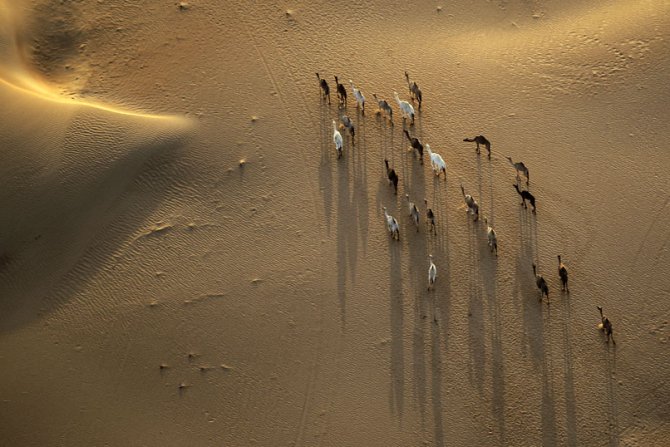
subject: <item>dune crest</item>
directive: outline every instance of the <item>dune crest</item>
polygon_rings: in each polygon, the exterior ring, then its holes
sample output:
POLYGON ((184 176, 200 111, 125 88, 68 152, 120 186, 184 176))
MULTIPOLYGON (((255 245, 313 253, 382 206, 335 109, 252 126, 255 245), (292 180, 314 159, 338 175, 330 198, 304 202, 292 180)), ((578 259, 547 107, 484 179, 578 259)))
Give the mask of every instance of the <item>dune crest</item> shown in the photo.
MULTIPOLYGON (((68 57, 57 54, 72 51, 70 47, 78 41, 75 40, 68 45, 53 44, 48 56, 44 56, 45 51, 31 47, 30 41, 34 39, 33 33, 37 32, 48 33, 39 29, 39 25, 47 18, 43 18, 31 27, 26 24, 31 20, 20 10, 9 6, 6 2, 0 1, 0 82, 4 87, 14 89, 24 94, 37 96, 61 104, 75 104, 99 109, 115 113, 145 118, 171 121, 181 127, 187 124, 187 119, 174 115, 164 115, 126 109, 99 101, 83 100, 72 96, 82 85, 85 80, 66 79, 69 83, 55 84, 46 80, 39 72, 47 70, 49 61, 66 59, 68 57), (39 60, 40 69, 36 68, 35 59, 39 60)), ((53 32, 57 35, 56 41, 72 41, 72 37, 62 37, 77 33, 69 28, 75 28, 61 20, 51 19, 56 25, 51 24, 53 29, 59 26, 64 29, 53 32)), ((47 17, 48 9, 42 16, 47 17)))

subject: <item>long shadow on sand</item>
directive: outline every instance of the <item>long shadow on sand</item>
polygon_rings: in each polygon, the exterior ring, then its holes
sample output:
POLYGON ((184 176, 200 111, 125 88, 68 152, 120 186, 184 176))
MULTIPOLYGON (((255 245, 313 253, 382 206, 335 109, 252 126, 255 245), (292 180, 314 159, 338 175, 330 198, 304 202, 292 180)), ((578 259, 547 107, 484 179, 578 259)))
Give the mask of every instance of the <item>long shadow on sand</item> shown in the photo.
POLYGON ((442 360, 441 356, 442 348, 440 344, 440 331, 437 325, 433 323, 431 333, 431 362, 432 390, 431 394, 432 400, 432 409, 434 420, 434 446, 445 446, 443 417, 442 388, 443 379, 442 378, 442 360))
MULTIPOLYGON (((358 253, 358 226, 359 220, 352 218, 352 213, 356 213, 359 206, 361 192, 355 190, 356 184, 352 195, 350 180, 350 171, 356 163, 353 156, 345 156, 337 162, 337 182, 338 186, 337 199, 337 267, 338 298, 340 305, 341 325, 343 330, 346 326, 346 305, 347 283, 354 284, 357 265, 358 253)), ((365 190, 361 193, 365 194, 365 190)))
POLYGON ((319 135, 319 139, 321 152, 319 175, 319 186, 322 193, 322 198, 324 206, 324 215, 326 226, 326 230, 330 233, 331 223, 331 217, 333 205, 333 196, 332 162, 336 157, 332 155, 335 154, 334 144, 332 140, 332 132, 328 132, 332 123, 330 116, 328 105, 321 100, 319 111, 320 116, 319 135))
POLYGON ((608 409, 607 413, 608 417, 609 441, 609 446, 614 447, 619 445, 618 405, 616 381, 616 348, 608 343, 607 344, 607 365, 606 370, 607 376, 605 380, 607 384, 607 397, 608 409))
POLYGON ((564 387, 566 411, 566 424, 567 446, 577 446, 576 398, 574 386, 573 357, 571 346, 571 341, 569 328, 569 324, 572 320, 570 306, 569 295, 564 294, 565 299, 562 299, 564 319, 563 328, 564 381, 564 387))
MULTIPOLYGON (((543 445, 552 446, 557 445, 556 411, 555 394, 553 386, 553 373, 554 369, 549 328, 551 321, 551 306, 540 300, 540 293, 536 285, 532 270, 532 263, 538 264, 539 243, 537 236, 537 217, 528 210, 520 206, 519 211, 521 252, 517 260, 517 274, 516 283, 520 290, 516 295, 520 296, 523 315, 524 333, 523 339, 525 347, 530 350, 531 358, 535 372, 535 376, 539 375, 542 392, 541 424, 543 445)), ((538 273, 544 276, 542 267, 538 265, 538 273)))
POLYGON ((401 247, 399 242, 394 240, 389 237, 388 246, 390 257, 389 261, 390 307, 391 343, 391 375, 390 402, 391 412, 402 417, 404 409, 404 337, 403 333, 404 323, 404 300, 401 265, 401 247))
POLYGON ((482 286, 483 279, 481 269, 481 255, 480 246, 482 242, 481 238, 482 230, 480 221, 475 222, 468 212, 464 217, 468 230, 468 258, 472 264, 469 273, 468 334, 470 349, 469 376, 470 380, 481 395, 483 388, 484 373, 486 367, 484 312, 484 302, 482 286))

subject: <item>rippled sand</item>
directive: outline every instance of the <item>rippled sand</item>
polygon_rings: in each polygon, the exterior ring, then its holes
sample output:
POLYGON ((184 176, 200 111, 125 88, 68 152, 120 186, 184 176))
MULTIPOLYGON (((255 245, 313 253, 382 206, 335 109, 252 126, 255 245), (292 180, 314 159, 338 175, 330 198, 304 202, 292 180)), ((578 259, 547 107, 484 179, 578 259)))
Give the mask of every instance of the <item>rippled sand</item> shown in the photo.
POLYGON ((142 2, 0 2, 0 152, 0 332, 2 445, 400 445, 662 445, 669 436, 668 300, 670 153, 667 147, 670 5, 664 1, 500 1, 443 3, 374 2, 361 6, 325 2, 279 5, 142 2), (394 90, 407 100, 406 69, 422 88, 425 102, 411 131, 446 159, 448 176, 439 180, 409 152, 397 107, 394 127, 377 113, 372 94, 391 101, 394 90), (347 111, 357 127, 355 148, 345 134, 344 158, 336 160, 330 121, 339 116, 333 76, 353 81, 367 97, 365 116, 356 110, 350 89, 347 111), (528 165, 538 214, 523 209, 513 188, 515 173, 505 156, 528 165), (498 235, 499 257, 490 255, 483 224, 466 216, 460 184, 475 197, 498 235), (411 226, 405 193, 424 211, 424 197, 436 213, 437 236, 411 226), (531 266, 534 261, 549 283, 551 304, 539 303, 531 266), (605 342, 596 305, 601 305, 614 324, 616 347, 605 342), (482 133, 492 141, 491 161, 462 139, 482 133), (382 211, 383 205, 400 221, 400 243, 389 240, 382 211), (559 253, 570 270, 570 295, 560 292, 556 257, 559 253), (383 160, 387 157, 401 178, 397 197, 386 181, 383 160), (439 269, 435 291, 426 291, 429 253, 439 269), (332 105, 321 100, 315 71, 331 84, 332 105))

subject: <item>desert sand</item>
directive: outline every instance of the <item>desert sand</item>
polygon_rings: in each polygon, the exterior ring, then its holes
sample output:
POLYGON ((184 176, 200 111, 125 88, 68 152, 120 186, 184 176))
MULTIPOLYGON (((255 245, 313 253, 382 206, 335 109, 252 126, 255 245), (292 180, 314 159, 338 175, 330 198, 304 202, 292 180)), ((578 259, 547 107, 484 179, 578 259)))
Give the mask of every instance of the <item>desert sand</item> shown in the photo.
POLYGON ((668 349, 670 308, 670 152, 666 138, 669 130, 670 4, 664 0, 513 1, 297 3, 76 1, 0 2, 0 181, 0 446, 172 445, 355 446, 590 445, 661 446, 670 438, 670 358, 668 349), (399 110, 394 103, 394 126, 376 112, 372 93, 391 102, 394 90, 409 101, 405 69, 423 90, 423 106, 410 130, 446 159, 448 180, 434 178, 426 155, 422 166, 403 137, 399 110), (346 111, 357 127, 355 147, 344 132, 344 155, 337 161, 330 122, 340 115, 332 76, 354 81, 367 98, 365 115, 358 111, 350 89, 346 111), (538 213, 523 208, 514 189, 515 173, 505 156, 528 165, 538 213), (467 215, 459 185, 475 197, 498 236, 499 256, 489 253, 484 223, 467 215), (437 235, 411 225, 405 193, 425 212, 424 197, 436 213, 437 235), (616 347, 597 329, 599 304, 613 323, 616 347), (491 160, 462 139, 481 134, 493 142, 491 160), (534 262, 549 284, 550 297, 540 302, 531 267, 534 262), (400 242, 390 240, 382 209, 385 205, 400 223, 400 242), (570 271, 570 294, 561 291, 556 267, 559 253, 570 271), (387 183, 383 160, 387 157, 401 178, 397 197, 387 183), (315 71, 330 83, 332 104, 321 99, 315 71), (435 290, 426 291, 429 253, 437 266, 435 290))

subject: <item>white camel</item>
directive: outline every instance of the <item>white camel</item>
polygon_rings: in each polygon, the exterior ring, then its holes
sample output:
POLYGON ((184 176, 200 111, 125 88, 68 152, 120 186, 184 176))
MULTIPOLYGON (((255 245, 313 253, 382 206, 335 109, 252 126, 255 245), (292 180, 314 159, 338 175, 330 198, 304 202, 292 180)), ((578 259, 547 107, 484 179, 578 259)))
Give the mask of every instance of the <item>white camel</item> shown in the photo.
POLYGON ((416 227, 417 231, 418 233, 419 231, 419 213, 418 209, 415 204, 415 203, 410 200, 409 194, 405 194, 408 202, 409 214, 412 220, 416 227))
POLYGON ((333 139, 338 156, 338 160, 342 155, 343 139, 341 133, 338 131, 336 121, 332 119, 333 129, 333 139))
POLYGON ((383 207, 384 214, 386 220, 387 228, 393 239, 399 240, 399 226, 397 220, 392 216, 388 214, 386 207, 383 207))
POLYGON ((414 123, 415 118, 415 114, 413 106, 408 102, 400 99, 397 92, 394 91, 394 96, 402 115, 403 115, 403 119, 407 118, 411 118, 412 124, 414 123))
POLYGON ((362 111, 364 115, 365 105, 365 98, 361 91, 359 89, 355 88, 354 84, 352 80, 349 80, 354 96, 357 102, 357 106, 362 108, 362 111))
POLYGON ((484 221, 487 226, 487 234, 488 244, 492 252, 495 252, 496 257, 497 255, 497 236, 495 230, 489 225, 488 224, 487 218, 485 216, 484 221))
POLYGON ((425 147, 430 157, 431 161, 431 165, 437 177, 439 177, 440 173, 444 171, 445 177, 445 181, 447 176, 446 171, 446 163, 440 154, 431 151, 429 144, 426 144, 425 147))
POLYGON ((436 274, 437 272, 435 264, 433 262, 433 257, 431 253, 429 256, 429 261, 430 263, 428 271, 428 290, 430 290, 434 285, 436 278, 436 274))

